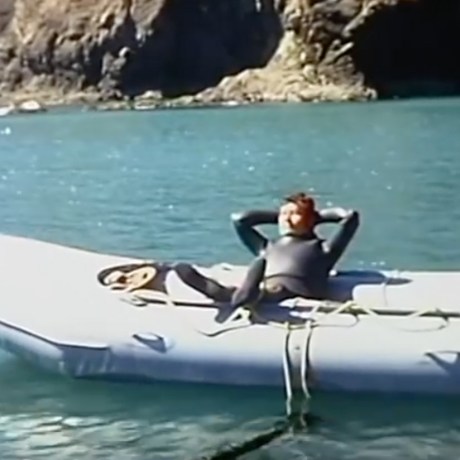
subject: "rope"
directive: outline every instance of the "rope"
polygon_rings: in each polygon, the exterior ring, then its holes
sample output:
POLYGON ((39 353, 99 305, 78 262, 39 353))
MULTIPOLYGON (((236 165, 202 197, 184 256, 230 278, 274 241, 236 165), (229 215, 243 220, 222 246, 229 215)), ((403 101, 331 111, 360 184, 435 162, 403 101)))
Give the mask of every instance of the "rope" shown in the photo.
MULTIPOLYGON (((236 311, 232 313, 223 326, 211 331, 205 331, 191 325, 189 321, 184 319, 181 315, 177 315, 178 320, 181 321, 189 328, 200 335, 210 338, 215 337, 225 332, 232 330, 249 327, 251 323, 249 319, 249 312, 242 309, 240 311, 236 311), (235 318, 239 315, 241 316, 241 320, 237 321, 235 318)), ((144 300, 141 298, 136 296, 136 291, 132 292, 122 292, 120 299, 123 301, 138 307, 148 305, 149 302, 144 300)), ((159 291, 155 291, 155 301, 162 302, 172 310, 178 311, 178 307, 169 294, 159 291)))
POLYGON ((309 360, 308 355, 311 337, 313 329, 313 321, 307 321, 309 326, 305 328, 306 333, 303 337, 300 358, 300 366, 299 373, 300 387, 295 388, 293 384, 293 375, 296 370, 291 362, 290 349, 290 341, 292 337, 292 329, 286 323, 286 332, 283 353, 283 364, 284 384, 286 396, 285 405, 287 418, 293 422, 300 424, 300 426, 305 427, 305 421, 309 411, 309 403, 311 399, 311 395, 308 386, 308 380, 309 360), (301 392, 296 399, 294 392, 296 390, 301 392))
POLYGON ((301 363, 301 383, 305 401, 309 401, 311 397, 308 387, 308 383, 309 359, 309 350, 311 338, 313 330, 313 320, 306 322, 306 330, 305 339, 302 344, 301 363))
MULTIPOLYGON (((327 314, 328 317, 339 315, 343 313, 350 313, 355 315, 364 314, 375 317, 382 316, 404 316, 408 318, 415 318, 425 316, 430 316, 439 317, 447 321, 451 317, 456 317, 460 318, 460 311, 444 311, 439 308, 433 307, 417 310, 390 309, 386 297, 386 283, 383 284, 384 288, 385 308, 372 308, 359 304, 352 300, 341 303, 337 303, 332 301, 316 301, 312 300, 308 303, 313 307, 310 317, 321 311, 327 314)), ((142 296, 142 283, 140 283, 138 289, 134 290, 128 285, 121 293, 125 296, 121 299, 137 306, 143 306, 152 301, 156 301, 163 302, 170 307, 177 306, 170 295, 166 292, 147 289, 150 298, 146 301, 142 296), (151 298, 153 293, 154 299, 151 298)), ((230 315, 227 321, 233 321, 235 317, 242 316, 249 310, 252 316, 259 319, 272 326, 285 328, 284 326, 273 321, 266 321, 256 308, 260 298, 264 289, 266 289, 266 282, 265 279, 262 283, 261 295, 256 301, 254 305, 249 305, 238 308, 230 315)), ((127 276, 146 268, 142 267, 129 272, 127 276)), ((294 306, 304 299, 298 297, 294 299, 294 306)), ((304 328, 305 324, 299 325, 291 325, 292 328, 304 328)), ((228 270, 229 268, 225 264, 221 264, 223 269, 228 270)))
MULTIPOLYGON (((460 317, 460 312, 447 312, 435 307, 412 311, 381 309, 374 309, 359 304, 352 300, 342 303, 336 304, 329 301, 317 301, 305 322, 300 324, 289 324, 292 330, 323 326, 325 320, 346 313, 356 316, 363 314, 376 318, 381 317, 396 316, 408 319, 413 319, 426 316, 440 318, 445 322, 441 325, 433 330, 438 330, 448 326, 450 317, 460 317), (316 316, 318 312, 325 313, 320 321, 316 316), (313 319, 313 324, 308 323, 313 319)), ((251 315, 254 319, 273 327, 285 329, 285 325, 275 321, 269 320, 262 315, 259 310, 258 305, 246 305, 235 310, 226 320, 228 327, 222 327, 212 332, 208 332, 192 327, 196 332, 207 337, 213 337, 225 332, 236 329, 250 326, 251 322, 250 319, 251 315), (241 317, 241 320, 236 324, 236 317, 241 317)), ((130 292, 122 291, 122 295, 121 300, 137 306, 146 306, 150 302, 144 300, 140 297, 136 296, 136 292, 130 292)), ((171 296, 167 293, 159 291, 151 291, 156 293, 154 301, 162 302, 169 307, 177 307, 171 296)), ((426 332, 434 329, 413 329, 391 326, 390 327, 408 332, 426 332)), ((295 298, 293 308, 304 298, 295 298)))
POLYGON ((289 419, 292 414, 292 404, 293 396, 292 387, 291 370, 289 352, 289 342, 291 330, 288 326, 287 331, 285 338, 283 357, 284 384, 286 395, 285 403, 286 405, 286 413, 289 419))
MULTIPOLYGON (((348 313, 357 316, 361 314, 366 314, 375 318, 381 317, 396 316, 412 319, 418 318, 426 316, 440 318, 444 320, 444 324, 435 329, 441 329, 448 326, 450 317, 460 317, 460 312, 448 312, 436 307, 429 307, 424 309, 412 311, 396 310, 372 308, 361 305, 352 300, 346 302, 336 304, 329 301, 319 301, 311 302, 314 306, 305 322, 301 324, 291 324, 290 329, 305 329, 312 318, 319 312, 325 313, 322 320, 348 313)), ((197 332, 208 337, 212 337, 229 330, 234 330, 235 328, 246 327, 250 325, 250 316, 257 320, 270 326, 284 329, 286 326, 275 321, 267 320, 259 311, 258 305, 248 305, 237 309, 230 315, 226 321, 230 325, 226 328, 221 328, 216 331, 208 332, 193 328, 197 332), (234 324, 235 320, 238 316, 242 317, 238 325, 234 324)), ((149 302, 137 296, 135 291, 131 292, 121 291, 122 295, 121 300, 125 301, 136 306, 146 306, 149 302)), ((152 291, 150 295, 154 292, 156 298, 152 301, 157 301, 165 303, 169 307, 177 307, 171 296, 167 293, 159 291, 152 291)), ((425 332, 429 330, 421 329, 413 330, 400 327, 395 328, 401 330, 408 332, 425 332)), ((323 322, 314 317, 314 322, 311 326, 317 327, 321 326, 323 322)), ((305 299, 299 298, 295 298, 293 307, 297 306, 300 301, 305 299)))
MULTIPOLYGON (((382 309, 368 307, 357 303, 353 300, 338 304, 328 301, 310 301, 313 308, 309 316, 304 323, 290 325, 290 329, 304 329, 308 327, 318 327, 325 324, 314 317, 320 311, 324 313, 323 320, 346 313, 356 315, 365 314, 376 318, 380 316, 401 316, 410 319, 426 316, 442 318, 445 322, 434 330, 438 330, 448 326, 450 317, 460 317, 460 312, 447 312, 437 308, 429 308, 418 310, 392 310, 388 308, 388 303, 384 294, 386 307, 382 309), (313 317, 313 324, 309 324, 313 317)), ((196 332, 207 337, 214 337, 227 331, 250 326, 251 324, 250 316, 272 327, 285 328, 284 324, 264 318, 257 307, 259 298, 254 305, 246 305, 235 310, 224 322, 230 326, 219 328, 209 333, 195 327, 191 327, 196 332), (238 316, 241 318, 237 325, 235 320, 238 316)), ((121 299, 133 305, 140 307, 148 305, 149 301, 165 303, 168 307, 177 307, 173 299, 167 292, 148 290, 150 299, 146 300, 141 297, 142 289, 132 290, 128 285, 121 293, 121 299)), ((412 329, 397 327, 397 329, 409 332, 425 332, 432 329, 412 329)), ((297 305, 303 298, 295 298, 293 307, 297 305)), ((135 269, 132 273, 136 273, 142 269, 135 269)), ((265 287, 265 281, 261 284, 265 287)))
MULTIPOLYGON (((457 314, 450 314, 449 312, 445 312, 438 308, 429 308, 418 310, 408 313, 399 310, 399 314, 393 314, 395 311, 389 311, 374 309, 360 305, 353 301, 348 301, 343 304, 338 306, 326 313, 323 319, 332 317, 344 313, 349 313, 356 316, 360 314, 366 314, 375 318, 397 316, 406 319, 413 319, 427 316, 441 318, 444 322, 444 324, 434 330, 441 329, 449 325, 449 319, 452 315, 456 318, 457 314)), ((408 332, 425 332, 433 329, 424 329, 412 330, 405 328, 386 325, 389 327, 408 332)), ((315 319, 315 327, 322 326, 321 322, 315 319)), ((320 306, 318 310, 322 309, 320 306)))

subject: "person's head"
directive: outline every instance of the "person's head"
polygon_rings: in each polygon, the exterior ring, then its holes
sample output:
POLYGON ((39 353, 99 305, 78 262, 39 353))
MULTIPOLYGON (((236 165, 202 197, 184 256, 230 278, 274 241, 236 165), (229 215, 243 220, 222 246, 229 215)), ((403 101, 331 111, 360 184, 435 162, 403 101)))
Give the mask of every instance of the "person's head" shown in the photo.
POLYGON ((316 217, 315 200, 304 193, 300 192, 286 197, 279 210, 278 223, 279 233, 282 235, 288 234, 301 235, 309 232, 314 228, 316 217))

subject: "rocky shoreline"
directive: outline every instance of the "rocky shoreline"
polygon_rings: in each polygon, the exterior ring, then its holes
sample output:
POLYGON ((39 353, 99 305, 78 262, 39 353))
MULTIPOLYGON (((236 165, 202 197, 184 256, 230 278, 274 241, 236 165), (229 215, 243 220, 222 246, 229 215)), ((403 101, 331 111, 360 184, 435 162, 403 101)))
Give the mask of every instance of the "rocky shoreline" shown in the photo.
POLYGON ((233 106, 267 102, 283 102, 364 101, 378 98, 390 88, 389 82, 416 78, 447 81, 454 93, 460 88, 460 71, 450 63, 452 56, 439 48, 445 37, 454 38, 460 18, 456 1, 445 0, 442 7, 431 0, 202 0, 194 2, 174 0, 3 0, 0 6, 0 113, 39 112, 48 107, 74 105, 97 109, 126 109, 145 110, 157 108, 218 105, 233 106), (432 49, 423 44, 416 46, 429 24, 432 49), (425 63, 426 59, 437 59, 437 64, 425 63))
POLYGON ((102 98, 98 92, 71 92, 63 93, 59 90, 19 91, 3 94, 0 99, 0 116, 16 113, 40 113, 52 108, 69 106, 80 107, 95 110, 149 110, 169 108, 180 108, 187 107, 194 108, 219 106, 224 107, 232 107, 266 103, 342 102, 375 100, 377 97, 375 91, 357 86, 352 86, 329 84, 311 85, 300 93, 287 92, 283 94, 276 93, 250 92, 232 92, 226 96, 220 87, 210 89, 196 95, 188 95, 170 98, 165 98, 159 93, 152 91, 133 97, 102 98))

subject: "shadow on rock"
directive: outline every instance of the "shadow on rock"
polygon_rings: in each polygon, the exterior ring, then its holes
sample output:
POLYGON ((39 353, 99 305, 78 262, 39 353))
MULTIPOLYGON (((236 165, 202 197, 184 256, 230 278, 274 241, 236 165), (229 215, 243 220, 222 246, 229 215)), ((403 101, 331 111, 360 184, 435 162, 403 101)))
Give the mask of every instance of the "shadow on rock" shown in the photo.
POLYGON ((168 0, 153 22, 151 29, 120 76, 120 85, 122 92, 137 95, 149 90, 160 90, 164 96, 171 97, 196 93, 208 87, 216 85, 223 77, 235 74, 245 69, 264 66, 275 52, 283 33, 280 14, 276 9, 274 0, 250 1, 220 0, 211 0, 200 2, 185 2, 178 0, 168 0))

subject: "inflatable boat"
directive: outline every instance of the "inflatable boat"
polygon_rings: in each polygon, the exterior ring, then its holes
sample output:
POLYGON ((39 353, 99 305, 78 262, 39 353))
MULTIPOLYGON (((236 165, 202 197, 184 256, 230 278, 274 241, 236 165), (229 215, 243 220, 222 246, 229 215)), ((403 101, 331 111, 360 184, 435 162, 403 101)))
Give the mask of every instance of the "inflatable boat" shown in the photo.
MULTIPOLYGON (((285 387, 287 383, 310 390, 451 394, 460 394, 460 272, 429 272, 350 270, 331 274, 328 300, 290 299, 277 304, 260 304, 232 312, 227 305, 216 303, 182 283, 173 270, 165 271, 161 283, 148 284, 150 274, 156 262, 94 252, 15 236, 0 235, 1 264, 0 348, 45 369, 75 378, 92 378, 134 381, 174 381, 213 384, 271 386, 285 387), (119 281, 131 277, 132 284, 127 288, 119 281)), ((246 266, 219 264, 214 266, 195 268, 225 284, 238 286, 246 272, 246 266)))

